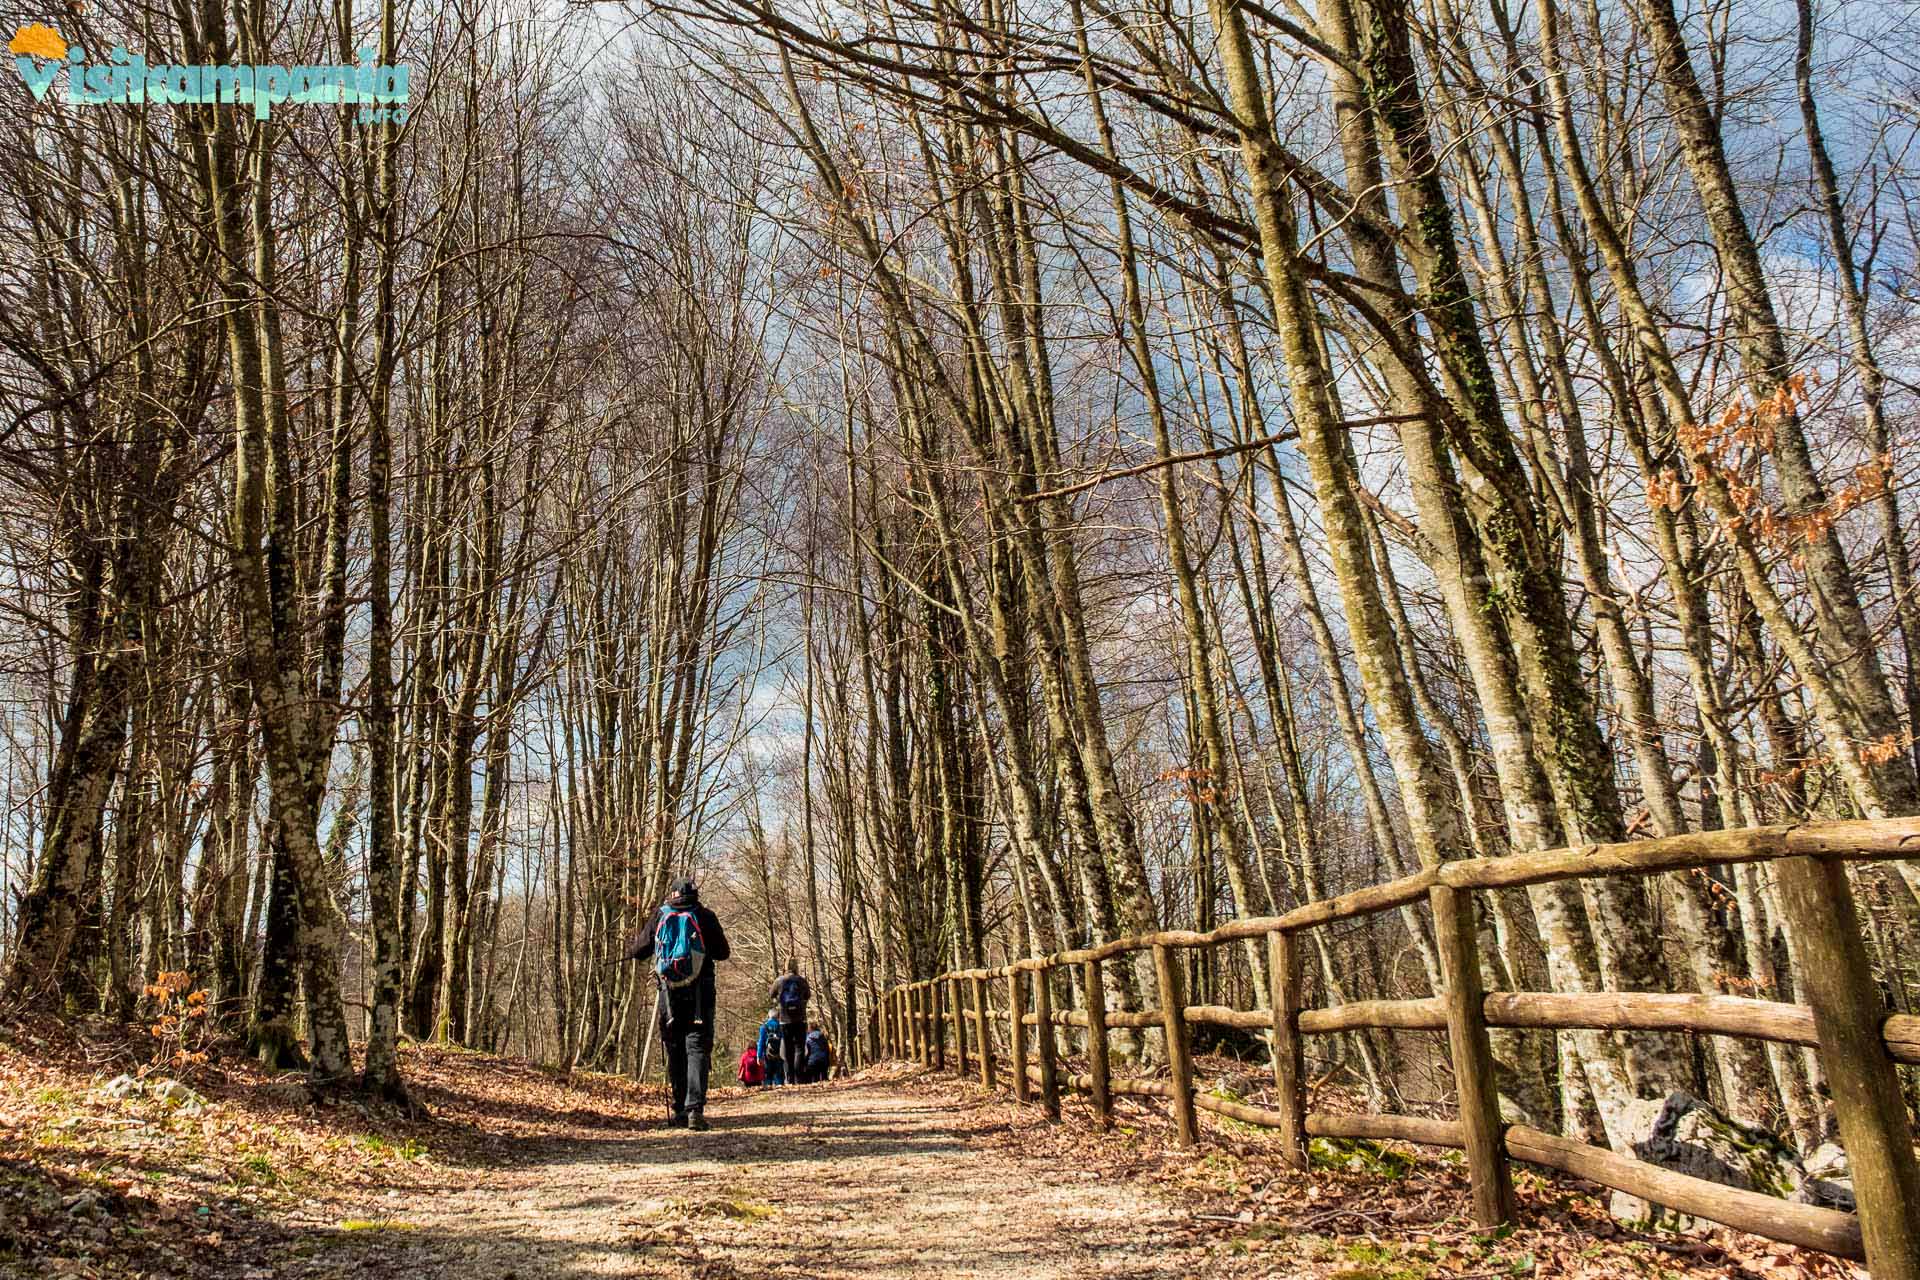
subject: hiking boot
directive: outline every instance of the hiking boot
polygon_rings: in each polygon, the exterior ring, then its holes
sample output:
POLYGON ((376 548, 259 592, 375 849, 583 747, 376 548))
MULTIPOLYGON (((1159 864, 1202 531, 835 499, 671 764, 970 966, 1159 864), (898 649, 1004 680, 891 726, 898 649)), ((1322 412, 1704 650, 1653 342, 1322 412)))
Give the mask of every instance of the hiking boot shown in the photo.
POLYGON ((686 1127, 693 1131, 703 1132, 711 1130, 711 1125, 706 1120, 702 1112, 697 1109, 689 1113, 685 1121, 686 1127))
POLYGON ((680 1112, 674 1112, 670 1114, 667 1124, 671 1128, 687 1128, 689 1124, 689 1118, 687 1114, 680 1112))

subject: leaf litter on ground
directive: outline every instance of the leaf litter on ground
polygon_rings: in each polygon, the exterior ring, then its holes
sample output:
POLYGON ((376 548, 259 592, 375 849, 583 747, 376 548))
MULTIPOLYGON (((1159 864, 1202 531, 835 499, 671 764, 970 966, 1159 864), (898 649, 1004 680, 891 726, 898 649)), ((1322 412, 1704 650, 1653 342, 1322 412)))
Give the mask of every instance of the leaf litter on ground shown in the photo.
POLYGON ((297 1073, 271 1073, 233 1046, 215 1045, 202 1063, 153 1067, 142 1030, 94 1020, 71 1026, 47 1017, 0 1024, 0 1276, 139 1277, 151 1280, 264 1275, 270 1246, 303 1228, 393 1229, 408 1198, 466 1180, 473 1171, 534 1160, 541 1145, 657 1124, 662 1092, 616 1077, 578 1071, 569 1075, 518 1060, 429 1045, 403 1045, 403 1068, 416 1110, 366 1102, 349 1089, 315 1094, 297 1073), (343 1206, 363 1203, 371 1193, 395 1204, 391 1219, 365 1226, 343 1216, 343 1206))

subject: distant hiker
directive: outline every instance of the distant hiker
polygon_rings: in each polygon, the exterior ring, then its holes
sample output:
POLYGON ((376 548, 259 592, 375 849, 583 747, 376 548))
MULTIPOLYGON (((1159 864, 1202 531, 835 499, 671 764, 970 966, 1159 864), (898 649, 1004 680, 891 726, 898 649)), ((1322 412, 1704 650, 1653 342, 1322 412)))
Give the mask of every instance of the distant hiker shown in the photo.
POLYGON ((807 1025, 807 1006, 811 996, 811 989, 807 979, 798 974, 796 965, 790 962, 786 973, 773 983, 770 994, 775 1007, 781 1035, 781 1052, 786 1082, 797 1084, 801 1081, 805 1055, 805 1041, 807 1025))
POLYGON ((737 1073, 739 1081, 743 1086, 754 1087, 763 1086, 765 1078, 758 1053, 752 1045, 743 1049, 738 1065, 737 1073))
POLYGON ((832 1070, 832 1053, 825 1031, 816 1026, 809 1030, 805 1040, 805 1052, 802 1083, 821 1083, 829 1080, 832 1070))
POLYGON ((781 1050, 781 1027, 777 1005, 769 1014, 759 1031, 757 1054, 762 1067, 765 1084, 769 1086, 784 1084, 786 1079, 784 1061, 781 1050))
POLYGON ((701 904, 693 880, 684 878, 675 883, 649 931, 629 945, 625 958, 642 961, 652 956, 659 988, 656 1010, 660 1034, 666 1050, 672 1097, 669 1125, 703 1132, 711 1127, 704 1117, 716 1005, 714 964, 730 959, 730 946, 715 912, 701 904))

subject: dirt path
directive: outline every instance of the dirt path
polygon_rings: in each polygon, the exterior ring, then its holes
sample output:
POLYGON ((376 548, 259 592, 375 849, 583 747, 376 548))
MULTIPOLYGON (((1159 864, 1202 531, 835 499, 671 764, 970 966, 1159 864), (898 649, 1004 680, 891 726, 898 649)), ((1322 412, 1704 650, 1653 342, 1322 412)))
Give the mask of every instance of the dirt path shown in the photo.
POLYGON ((1206 1254, 1178 1228, 1176 1211, 1144 1190, 1085 1171, 1044 1168, 983 1139, 1004 1125, 1005 1108, 988 1103, 956 1112, 883 1085, 834 1086, 769 1091, 723 1101, 709 1112, 714 1131, 698 1134, 664 1128, 544 1144, 503 1170, 451 1171, 462 1179, 424 1195, 417 1189, 369 1204, 366 1219, 347 1220, 307 1235, 306 1266, 286 1257, 284 1274, 331 1272, 345 1264, 359 1275, 505 1280, 615 1276, 712 1277, 1005 1277, 1009 1280, 1124 1275, 1134 1280, 1195 1275, 1206 1254))

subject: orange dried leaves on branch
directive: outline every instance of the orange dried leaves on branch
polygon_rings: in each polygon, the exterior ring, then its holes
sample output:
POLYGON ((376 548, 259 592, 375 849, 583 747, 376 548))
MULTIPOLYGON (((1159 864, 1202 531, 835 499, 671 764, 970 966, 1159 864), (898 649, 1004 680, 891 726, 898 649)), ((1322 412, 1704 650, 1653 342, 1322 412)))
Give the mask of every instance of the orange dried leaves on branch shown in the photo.
POLYGON ((144 987, 144 995, 153 1005, 155 1020, 148 1025, 148 1033, 160 1044, 153 1063, 186 1066, 205 1061, 207 1054, 197 1046, 205 1039, 209 1006, 207 989, 192 990, 191 975, 185 972, 162 971, 154 982, 144 987))
MULTIPOLYGON (((1792 374, 1772 394, 1755 402, 1735 401, 1714 422, 1681 427, 1677 436, 1690 461, 1695 482, 1720 481, 1738 514, 1724 519, 1733 529, 1750 528, 1757 542, 1775 550, 1789 552, 1796 566, 1800 561, 1799 549, 1824 539, 1844 516, 1886 491, 1892 474, 1892 456, 1886 452, 1859 464, 1822 505, 1793 514, 1766 504, 1759 483, 1748 479, 1756 463, 1773 449, 1776 425, 1806 406, 1809 374, 1792 374)), ((1676 511, 1687 499, 1680 472, 1669 468, 1648 479, 1649 500, 1656 505, 1676 511)))

